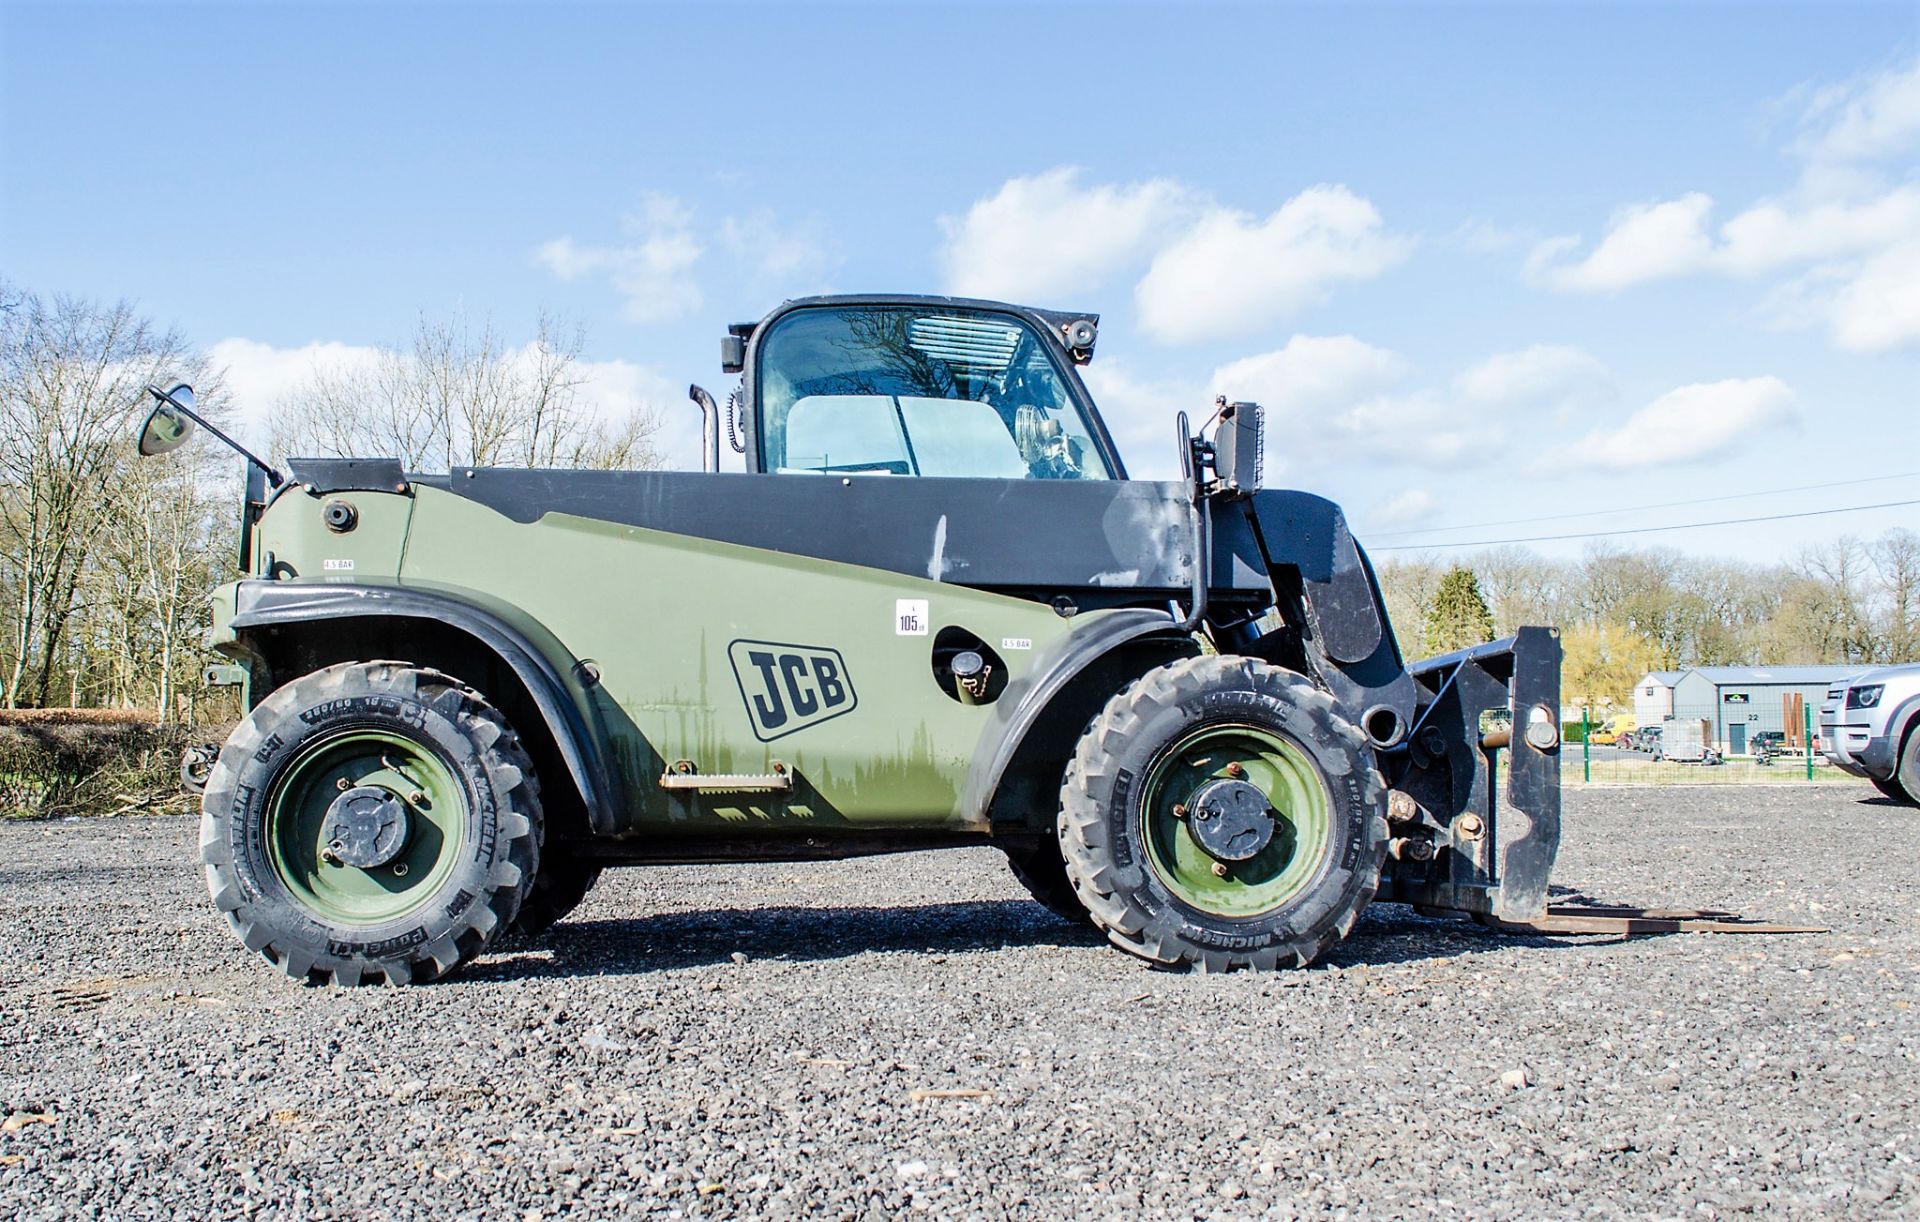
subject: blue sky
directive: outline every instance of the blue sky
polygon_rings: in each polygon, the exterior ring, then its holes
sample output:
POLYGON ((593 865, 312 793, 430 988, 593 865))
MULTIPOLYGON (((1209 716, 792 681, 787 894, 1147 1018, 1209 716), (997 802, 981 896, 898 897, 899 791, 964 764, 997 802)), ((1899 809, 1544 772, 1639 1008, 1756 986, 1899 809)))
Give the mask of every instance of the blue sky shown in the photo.
MULTIPOLYGON (((693 462, 690 379, 721 389, 717 336, 789 296, 818 291, 966 291, 1104 314, 1092 381, 1137 475, 1168 472, 1172 412, 1202 409, 1216 389, 1269 404, 1269 479, 1335 496, 1375 547, 1701 520, 1920 498, 1920 20, 1916 4, 1354 5, 118 5, 0 3, 0 271, 26 288, 132 299, 223 359, 243 417, 255 427, 311 364, 404 338, 418 314, 465 310, 525 336, 542 310, 585 324, 597 396, 609 411, 658 400, 678 465, 693 462), (1408 536, 1403 531, 1895 475, 1900 479, 1599 518, 1408 536)), ((1864 513, 1622 539, 1769 560, 1830 536, 1920 525, 1920 505, 1864 513)))

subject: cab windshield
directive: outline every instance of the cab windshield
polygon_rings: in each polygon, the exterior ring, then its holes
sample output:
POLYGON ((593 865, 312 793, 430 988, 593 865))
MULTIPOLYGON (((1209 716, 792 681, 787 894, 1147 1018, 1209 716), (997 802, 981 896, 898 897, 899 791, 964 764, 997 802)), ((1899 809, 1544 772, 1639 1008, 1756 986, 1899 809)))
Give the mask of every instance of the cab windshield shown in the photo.
POLYGON ((1111 473, 1044 340, 1016 316, 965 310, 892 306, 801 308, 779 320, 760 343, 757 361, 764 470, 781 473, 853 473, 988 478, 1110 479, 1111 473))

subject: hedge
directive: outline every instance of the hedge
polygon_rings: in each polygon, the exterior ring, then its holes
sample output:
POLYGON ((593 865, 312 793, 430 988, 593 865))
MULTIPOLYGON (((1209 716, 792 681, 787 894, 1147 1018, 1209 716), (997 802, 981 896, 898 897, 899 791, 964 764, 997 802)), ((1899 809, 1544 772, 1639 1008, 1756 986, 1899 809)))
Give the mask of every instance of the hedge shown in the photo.
POLYGON ((177 723, 159 724, 153 713, 136 710, 43 709, 0 711, 0 814, 9 817, 50 817, 75 814, 152 813, 190 809, 191 801, 179 783, 179 761, 186 744, 209 737, 204 727, 197 732, 177 723))

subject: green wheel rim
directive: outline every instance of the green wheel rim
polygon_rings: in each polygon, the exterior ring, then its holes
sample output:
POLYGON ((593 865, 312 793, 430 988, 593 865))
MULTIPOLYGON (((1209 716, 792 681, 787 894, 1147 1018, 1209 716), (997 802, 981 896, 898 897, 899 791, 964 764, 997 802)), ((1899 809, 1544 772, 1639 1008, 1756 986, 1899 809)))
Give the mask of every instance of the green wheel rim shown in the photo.
POLYGON ((1331 807, 1329 793, 1317 767, 1303 749, 1289 738, 1243 724, 1205 726, 1181 739, 1151 769, 1144 791, 1143 830, 1146 854, 1158 877, 1174 896, 1201 912, 1229 918, 1254 917, 1283 905, 1303 892, 1317 875, 1330 841, 1331 807), (1269 844, 1249 860, 1224 863, 1224 874, 1216 873, 1216 860, 1202 848, 1175 807, 1189 807, 1196 790, 1209 781, 1239 778, 1255 786, 1266 796, 1275 827, 1269 844))
POLYGON ((379 730, 344 732, 308 747, 293 760, 277 782, 267 804, 266 848, 273 870, 294 898, 320 921, 342 925, 377 925, 405 915, 433 898, 454 868, 465 840, 465 795, 451 766, 435 752, 405 735, 379 730), (409 811, 406 843, 393 862, 364 869, 327 859, 323 829, 328 808, 344 787, 377 786, 394 793, 409 811))

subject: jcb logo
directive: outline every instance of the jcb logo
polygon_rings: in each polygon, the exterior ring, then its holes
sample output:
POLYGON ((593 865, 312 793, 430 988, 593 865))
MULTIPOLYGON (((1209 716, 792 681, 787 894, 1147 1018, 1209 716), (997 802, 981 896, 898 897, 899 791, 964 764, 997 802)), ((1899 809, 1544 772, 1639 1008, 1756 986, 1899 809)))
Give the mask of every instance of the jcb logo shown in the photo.
POLYGON ((854 710, 858 701, 841 654, 835 649, 749 640, 732 641, 728 654, 757 738, 765 743, 854 710))

